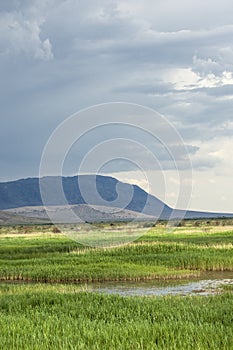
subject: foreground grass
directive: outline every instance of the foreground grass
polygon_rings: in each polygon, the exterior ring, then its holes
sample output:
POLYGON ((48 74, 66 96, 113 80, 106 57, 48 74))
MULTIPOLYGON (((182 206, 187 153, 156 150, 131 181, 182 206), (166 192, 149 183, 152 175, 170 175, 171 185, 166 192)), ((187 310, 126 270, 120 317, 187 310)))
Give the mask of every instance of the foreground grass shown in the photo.
POLYGON ((3 228, 0 237, 0 280, 24 280, 40 282, 73 282, 153 279, 186 278, 198 275, 203 271, 233 271, 233 230, 217 232, 208 228, 208 233, 200 228, 191 227, 178 229, 172 232, 167 231, 162 227, 150 229, 147 233, 135 242, 121 247, 104 249, 85 247, 63 235, 52 233, 47 227, 27 228, 26 232, 21 228, 17 229, 3 228))
POLYGON ((107 350, 122 349, 127 350, 146 349, 151 350, 156 349, 167 350, 183 349, 187 350, 196 349, 223 349, 228 350, 232 349, 233 340, 232 315, 233 301, 232 294, 226 292, 220 295, 205 297, 168 297, 164 298, 126 297, 103 295, 86 292, 80 292, 79 286, 21 285, 10 285, 0 284, 0 349, 32 349, 37 350, 50 349, 107 350))
POLYGON ((16 284, 0 282, 0 350, 32 350, 58 349, 97 350, 189 350, 193 349, 202 350, 231 350, 233 342, 233 301, 232 286, 224 286, 222 294, 205 297, 198 296, 186 297, 171 296, 167 297, 122 297, 115 295, 104 295, 90 292, 88 284, 84 286, 77 284, 62 284, 62 282, 82 282, 112 280, 164 279, 189 277, 204 271, 233 271, 232 239, 233 235, 231 228, 220 230, 208 226, 208 230, 197 227, 180 228, 171 232, 165 230, 163 226, 150 229, 146 234, 135 242, 122 247, 105 249, 85 247, 60 234, 53 233, 51 227, 28 227, 0 228, 0 280, 47 282, 51 283, 16 284))

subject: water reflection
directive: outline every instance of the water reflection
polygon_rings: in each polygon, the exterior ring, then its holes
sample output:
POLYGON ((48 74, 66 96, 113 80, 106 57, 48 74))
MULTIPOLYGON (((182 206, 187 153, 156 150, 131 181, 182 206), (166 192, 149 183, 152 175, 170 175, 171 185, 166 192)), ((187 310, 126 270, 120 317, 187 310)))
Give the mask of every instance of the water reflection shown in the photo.
POLYGON ((233 285, 233 273, 205 273, 200 280, 196 280, 170 281, 166 281, 130 282, 112 282, 97 284, 92 285, 91 291, 103 293, 108 294, 116 294, 126 296, 155 296, 178 295, 207 295, 214 294, 218 293, 222 291, 223 286, 228 285, 233 285))

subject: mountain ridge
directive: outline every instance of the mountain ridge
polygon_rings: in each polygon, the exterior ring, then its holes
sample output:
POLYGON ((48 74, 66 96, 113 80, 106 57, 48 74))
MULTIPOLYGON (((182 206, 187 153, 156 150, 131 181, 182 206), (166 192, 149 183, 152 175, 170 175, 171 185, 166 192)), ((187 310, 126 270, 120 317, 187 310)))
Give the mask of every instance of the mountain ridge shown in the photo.
POLYGON ((145 214, 155 218, 166 219, 178 217, 193 218, 206 217, 210 218, 224 216, 232 218, 233 214, 227 213, 219 213, 196 211, 186 211, 177 209, 173 209, 154 196, 148 193, 138 186, 125 183, 109 176, 97 175, 75 175, 77 176, 58 177, 60 176, 31 177, 0 183, 0 210, 5 210, 23 207, 43 206, 43 203, 40 190, 42 190, 42 196, 46 195, 49 199, 45 206, 84 205, 84 204, 120 208, 131 211, 145 214), (60 198, 56 190, 61 180, 66 200, 60 198))

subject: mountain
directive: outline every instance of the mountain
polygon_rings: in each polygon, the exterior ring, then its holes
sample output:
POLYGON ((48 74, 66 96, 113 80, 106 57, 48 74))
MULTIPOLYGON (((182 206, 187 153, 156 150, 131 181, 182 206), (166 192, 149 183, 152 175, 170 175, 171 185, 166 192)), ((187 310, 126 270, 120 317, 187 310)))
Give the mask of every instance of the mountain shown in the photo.
MULTIPOLYGON (((232 218, 233 214, 200 212, 192 211, 174 210, 157 198, 149 194, 139 187, 135 185, 123 183, 114 178, 108 176, 94 175, 80 175, 72 177, 63 177, 49 176, 41 179, 35 178, 30 178, 7 182, 0 183, 0 210, 7 210, 15 208, 30 207, 34 207, 34 212, 35 216, 44 218, 44 214, 42 209, 43 203, 40 191, 40 184, 43 197, 47 196, 46 206, 56 206, 60 210, 68 210, 67 206, 74 206, 72 210, 77 211, 85 221, 90 213, 90 217, 96 217, 97 214, 92 211, 92 215, 88 204, 96 207, 95 211, 106 212, 106 207, 111 208, 122 208, 128 212, 121 212, 122 216, 131 216, 133 212, 141 213, 155 218, 168 219, 172 214, 172 217, 183 217, 185 213, 185 218, 214 217, 226 216, 232 218), (62 181, 62 183, 65 199, 60 197, 57 185, 62 181)), ((28 210, 21 211, 21 214, 28 216, 28 210)), ((16 210, 12 212, 19 214, 16 210)))
MULTIPOLYGON (((61 179, 60 177, 45 177, 41 179, 41 186, 42 192, 48 196, 50 200, 45 205, 58 206, 84 204, 123 208, 127 210, 134 211, 157 217, 163 212, 163 217, 168 217, 171 213, 172 209, 155 197, 147 193, 138 186, 123 183, 111 177, 96 175, 81 175, 72 177, 62 177, 62 182, 63 188, 67 202, 62 199, 58 193, 57 186, 61 179), (95 194, 95 184, 97 191, 95 194)), ((0 183, 0 210, 30 206, 43 206, 40 190, 39 178, 28 178, 9 182, 0 183)))
POLYGON ((48 220, 44 220, 43 218, 39 218, 29 217, 21 215, 16 215, 16 214, 3 211, 0 211, 0 225, 8 225, 27 224, 42 224, 48 222, 48 220))

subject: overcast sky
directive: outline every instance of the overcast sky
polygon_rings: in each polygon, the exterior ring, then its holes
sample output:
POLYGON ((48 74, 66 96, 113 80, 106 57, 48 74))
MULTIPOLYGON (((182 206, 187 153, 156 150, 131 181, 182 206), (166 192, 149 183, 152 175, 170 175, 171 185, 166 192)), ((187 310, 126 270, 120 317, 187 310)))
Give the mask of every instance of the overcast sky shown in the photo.
MULTIPOLYGON (((166 117, 169 122, 179 131, 188 150, 193 169, 193 190, 189 207, 193 209, 227 212, 233 212, 233 114, 233 2, 229 0, 156 0, 126 0, 122 1, 100 0, 12 0, 8 1, 0 0, 0 93, 1 105, 0 153, 1 181, 38 175, 41 155, 47 141, 54 129, 70 115, 82 109, 96 104, 121 101, 140 104, 154 109, 166 117)), ((159 169, 147 169, 155 180, 150 183, 150 191, 171 205, 175 205, 179 185, 173 169, 165 164, 167 160, 158 150, 158 158, 164 171, 166 190, 160 183, 159 169)), ((134 182, 147 189, 146 181, 136 168, 131 169, 122 163, 118 167, 109 165, 104 171, 128 182, 134 182)), ((75 171, 70 162, 67 173, 75 171)), ((187 172, 185 168, 179 171, 187 172)))

